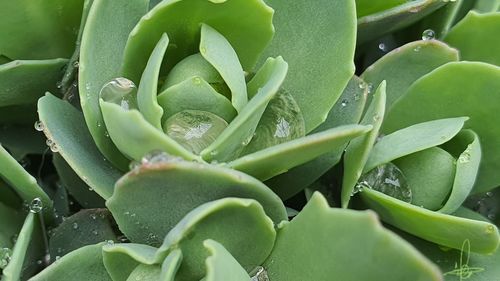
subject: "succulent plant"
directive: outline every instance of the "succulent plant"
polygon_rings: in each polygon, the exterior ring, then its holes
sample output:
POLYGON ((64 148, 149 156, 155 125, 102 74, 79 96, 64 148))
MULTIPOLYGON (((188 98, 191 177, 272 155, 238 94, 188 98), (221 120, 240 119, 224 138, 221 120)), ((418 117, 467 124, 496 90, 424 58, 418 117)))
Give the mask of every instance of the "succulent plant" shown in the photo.
POLYGON ((500 26, 500 0, 285 1, 281 0, 105 0, 1 1, 0 18, 0 258, 1 280, 195 280, 291 281, 296 280, 494 280, 500 276, 499 228, 500 181, 499 130, 494 117, 500 106, 500 54, 497 49, 500 26))

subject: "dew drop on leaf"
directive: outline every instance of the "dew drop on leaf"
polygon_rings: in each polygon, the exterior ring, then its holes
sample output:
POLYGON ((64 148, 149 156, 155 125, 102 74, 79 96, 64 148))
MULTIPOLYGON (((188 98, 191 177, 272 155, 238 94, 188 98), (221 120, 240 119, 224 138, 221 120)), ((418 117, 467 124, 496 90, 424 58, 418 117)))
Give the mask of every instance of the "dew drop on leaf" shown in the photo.
POLYGON ((42 121, 36 121, 34 125, 35 130, 39 131, 43 131, 45 126, 44 125, 42 121))
POLYGON ((39 198, 34 198, 29 205, 29 211, 32 213, 38 213, 42 211, 43 207, 43 203, 41 199, 39 198))
POLYGON ((410 203, 412 200, 412 192, 401 170, 391 163, 387 163, 379 166, 373 169, 361 177, 355 189, 358 192, 365 188, 369 188, 383 193, 394 198, 410 203))
POLYGON ((226 121, 220 117, 212 113, 198 110, 184 110, 172 116, 166 120, 163 127, 166 134, 191 152, 198 154, 212 143, 222 132, 228 125, 226 121))
POLYGON ((137 109, 137 88, 135 84, 130 80, 125 78, 119 77, 121 78, 116 78, 109 82, 104 85, 101 89, 99 95, 104 101, 114 103, 120 106, 124 109, 129 110, 133 109, 137 109))
POLYGON ((431 40, 435 38, 435 32, 431 29, 427 29, 423 31, 422 36, 422 40, 431 40))
POLYGON ((250 274, 251 278, 250 281, 269 281, 269 278, 267 272, 262 266, 257 266, 250 274))

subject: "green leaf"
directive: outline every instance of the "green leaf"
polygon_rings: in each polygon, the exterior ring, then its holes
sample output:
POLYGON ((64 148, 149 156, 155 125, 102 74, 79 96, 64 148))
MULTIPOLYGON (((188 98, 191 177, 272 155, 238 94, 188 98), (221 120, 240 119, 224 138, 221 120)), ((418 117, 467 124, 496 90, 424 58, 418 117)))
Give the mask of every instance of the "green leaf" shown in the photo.
POLYGON ((148 265, 140 264, 133 270, 127 279, 127 281, 133 281, 137 280, 146 281, 158 281, 161 273, 161 269, 159 265, 148 265))
POLYGON ((211 239, 208 239, 203 242, 203 245, 209 253, 209 255, 205 262, 206 270, 205 281, 218 281, 222 280, 243 281, 250 281, 250 277, 245 270, 231 254, 225 249, 223 245, 211 239))
POLYGON ((476 133, 470 130, 465 130, 457 136, 459 142, 466 142, 466 148, 462 147, 463 151, 457 159, 456 168, 456 172, 452 190, 446 203, 438 212, 449 214, 455 212, 462 204, 466 199, 473 187, 475 182, 479 167, 482 153, 479 138, 476 133))
POLYGON ((104 241, 110 241, 117 240, 116 234, 114 233, 111 214, 105 209, 84 209, 66 219, 56 228, 52 230, 49 243, 49 251, 53 262, 60 257, 64 256, 72 251, 87 245, 92 245, 104 241))
POLYGON ((421 21, 417 26, 419 31, 430 29, 435 32, 435 38, 442 39, 449 31, 455 22, 461 9, 463 6, 464 1, 470 3, 475 1, 465 0, 456 0, 454 1, 448 1, 445 5, 423 19, 421 21))
POLYGON ((108 274, 102 260, 102 244, 98 244, 96 245, 91 245, 82 247, 68 254, 52 264, 41 272, 30 279, 32 281, 43 281, 47 280, 56 281, 60 281, 67 280, 68 276, 72 276, 72 279, 76 281, 97 280, 103 281, 112 280, 108 274))
POLYGON ((390 1, 384 0, 380 1, 366 0, 356 0, 356 8, 357 16, 358 18, 371 14, 384 11, 390 9, 407 2, 406 0, 388 0, 390 1))
POLYGON ((333 1, 327 0, 305 1, 295 1, 290 5, 290 1, 274 0, 267 1, 276 11, 274 22, 277 32, 271 44, 262 57, 271 57, 282 55, 290 65, 289 75, 282 86, 291 93, 302 111, 306 127, 306 132, 310 132, 325 120, 330 110, 339 97, 354 73, 354 53, 356 37, 356 14, 354 1, 333 1), (311 31, 312 26, 317 27, 311 31))
POLYGON ((452 118, 435 120, 421 123, 410 126, 387 135, 380 138, 371 150, 370 155, 364 167, 364 172, 368 172, 377 166, 387 163, 404 156, 429 148, 440 145, 452 139, 461 129, 468 117, 459 117, 457 118, 452 118))
POLYGON ((0 54, 4 55, 13 60, 22 59, 48 59, 66 57, 70 57, 74 48, 83 5, 83 0, 76 0, 70 1, 64 0, 42 1, 20 0, 18 1, 2 1, 2 9, 0 9, 0 30, 4 31, 0 34, 0 54))
POLYGON ((29 212, 25 220, 16 242, 13 248, 12 253, 11 259, 7 266, 3 269, 2 274, 2 281, 17 281, 21 279, 22 269, 23 271, 23 266, 33 233, 35 224, 35 218, 36 214, 29 212))
POLYGON ((169 37, 164 33, 158 42, 150 57, 140 82, 137 94, 137 100, 139 109, 146 120, 152 125, 158 129, 162 129, 161 122, 163 112, 163 108, 158 105, 157 96, 158 80, 160 73, 161 64, 169 43, 169 37))
POLYGON ((123 108, 118 105, 111 102, 107 102, 101 99, 100 103, 103 116, 108 133, 110 138, 122 153, 135 160, 140 160, 143 156, 152 151, 159 150, 164 151, 172 155, 179 156, 187 160, 199 160, 199 157, 186 149, 181 145, 146 121, 141 113, 136 110, 128 110, 123 108))
MULTIPOLYGON (((14 239, 19 232, 22 226, 24 217, 24 213, 18 208, 13 208, 9 206, 9 202, 1 202, 9 198, 4 197, 3 189, 0 193, 2 199, 0 202, 0 221, 2 221, 2 226, 0 229, 0 248, 12 248, 14 245, 14 239)), ((1 189, 10 188, 2 184, 0 187, 1 189)))
POLYGON ((104 208, 105 204, 103 198, 97 193, 89 186, 78 176, 73 169, 58 153, 52 155, 53 163, 61 182, 67 190, 70 195, 84 208, 104 208))
POLYGON ((297 139, 281 144, 270 147, 251 154, 246 155, 231 162, 227 163, 227 167, 238 170, 257 178, 261 180, 266 180, 287 171, 289 169, 312 160, 321 155, 344 146, 351 140, 365 134, 371 130, 371 126, 351 125, 345 125, 297 139))
MULTIPOLYGON (((122 56, 129 33, 142 16, 148 11, 148 0, 139 0, 135 1, 123 0, 110 1, 102 0, 95 0, 90 10, 82 37, 79 67, 79 89, 81 106, 90 132, 97 146, 107 159, 120 169, 125 170, 129 162, 119 152, 110 138, 106 137, 106 130, 99 106, 99 93, 104 84, 113 79, 121 76, 120 69, 122 60, 122 56)), ((147 52, 146 56, 149 57, 151 52, 147 52)), ((154 44, 158 43, 157 39, 154 44)))
POLYGON ((275 96, 284 80, 288 70, 288 65, 280 56, 275 59, 269 58, 252 80, 248 83, 248 93, 251 100, 215 141, 208 147, 201 152, 202 158, 207 161, 211 161, 215 160, 221 162, 227 161, 235 159, 249 142, 255 131, 261 117, 270 100, 275 96))
POLYGON ((182 258, 182 254, 181 250, 175 250, 171 251, 162 264, 162 270, 160 278, 161 281, 174 281, 176 275, 181 264, 182 258))
POLYGON ((35 103, 46 91, 50 91, 57 92, 57 84, 62 74, 62 70, 68 60, 64 59, 51 59, 53 60, 13 61, 0 66, 0 85, 3 85, 0 89, 0 107, 29 104, 35 103))
POLYGON ((469 239, 471 246, 471 251, 484 254, 489 254, 495 252, 500 241, 500 236, 497 227, 491 223, 467 219, 435 212, 419 207, 407 203, 371 189, 365 189, 359 194, 368 207, 378 213, 383 221, 414 235, 437 244, 456 249, 460 249, 464 240, 469 239))
POLYGON ((245 70, 251 70, 261 53, 273 36, 274 30, 272 26, 273 10, 260 0, 176 0, 174 1, 164 1, 158 4, 140 20, 129 36, 125 52, 123 68, 123 75, 136 83, 145 67, 148 56, 163 33, 167 33, 172 43, 178 46, 168 51, 167 56, 167 70, 171 68, 182 59, 193 54, 198 47, 200 30, 200 24, 204 23, 214 28, 226 38, 235 50, 242 65, 245 70))
POLYGON ((153 247, 145 245, 131 243, 119 244, 109 244, 104 246, 102 252, 104 265, 113 280, 126 280, 135 268, 141 264, 148 265, 158 264, 160 260, 155 257, 157 249, 153 247))
POLYGON ((440 272, 433 264, 401 238, 382 227, 374 213, 370 211, 361 212, 357 211, 330 208, 324 198, 319 193, 315 193, 302 212, 289 223, 281 224, 278 230, 278 237, 273 251, 264 264, 270 280, 283 280, 292 281, 313 280, 317 281, 338 280, 346 281, 373 280, 441 280, 440 272), (345 257, 356 257, 354 261, 345 257))
POLYGON ((358 37, 357 44, 362 44, 388 33, 404 28, 416 22, 430 14, 446 4, 446 2, 441 0, 417 0, 413 1, 410 1, 406 3, 387 10, 365 16, 358 19, 358 37))
MULTIPOLYGON (((19 160, 26 156, 28 154, 42 154, 48 149, 45 136, 41 133, 37 134, 33 132, 33 126, 34 120, 30 125, 13 124, 7 121, 8 125, 0 126, 0 142, 5 148, 9 150, 13 157, 19 160)), ((33 105, 33 110, 36 115, 36 105, 33 105)), ((19 111, 24 113, 26 111, 19 111)), ((0 110, 4 110, 4 108, 0 109, 0 110)), ((1 116, 0 120, 2 120, 1 116)))
POLYGON ((481 14, 472 11, 467 14, 467 16, 454 26, 445 36, 444 41, 456 48, 460 51, 460 56, 461 60, 476 61, 486 62, 500 66, 500 53, 488 46, 495 46, 500 44, 500 40, 498 36, 498 31, 500 27, 500 12, 493 13, 481 14))
POLYGON ((232 198, 226 198, 204 204, 198 207, 185 216, 178 224, 165 238, 164 245, 159 249, 158 256, 174 249, 181 249, 184 256, 189 258, 184 259, 175 280, 199 280, 205 275, 204 268, 207 252, 203 248, 203 242, 207 239, 212 239, 219 242, 238 262, 244 268, 248 271, 263 263, 273 248, 276 233, 272 221, 266 215, 261 205, 255 200, 232 198))
POLYGON ((201 24, 200 54, 218 71, 231 91, 232 95, 232 103, 237 112, 241 112, 247 103, 248 102, 246 85, 244 72, 237 55, 229 42, 218 31, 206 24, 201 24))
POLYGON ((268 215, 276 223, 286 219, 286 212, 282 202, 269 188, 257 180, 240 172, 212 165, 181 161, 175 159, 144 164, 127 174, 117 182, 113 196, 106 203, 124 234, 133 242, 158 245, 161 240, 187 213, 201 204, 222 198, 229 197, 251 198, 260 202, 268 215))
POLYGON ((344 173, 341 192, 341 204, 342 208, 347 208, 355 186, 363 171, 373 146, 378 136, 379 130, 384 118, 386 98, 386 85, 385 81, 382 81, 375 93, 372 101, 361 122, 364 125, 372 125, 373 127, 371 131, 367 134, 359 137, 351 141, 347 147, 344 156, 344 173))
POLYGON ((44 132, 47 137, 56 143, 59 153, 85 183, 89 185, 95 192, 105 199, 110 197, 114 188, 114 184, 121 174, 112 164, 105 159, 96 146, 91 137, 85 124, 82 114, 70 104, 48 94, 39 100, 38 105, 38 109, 40 118, 44 127, 44 132))
POLYGON ((464 127, 474 130, 480 138, 483 155, 477 180, 473 192, 486 191, 500 185, 500 175, 498 171, 500 167, 500 154, 498 150, 498 139, 500 139, 500 131, 495 121, 495 114, 500 96, 500 92, 493 90, 500 88, 500 67, 478 62, 452 62, 440 67, 416 81, 409 89, 407 93, 396 102, 388 113, 383 129, 383 133, 389 133, 416 123, 432 120, 460 116, 466 116, 471 117, 464 127))
MULTIPOLYGON (((347 144, 337 149, 322 155, 313 160, 301 165, 297 166, 282 174, 274 177, 264 183, 268 186, 284 200, 290 198, 297 193, 312 184, 336 164, 340 161, 342 155, 347 144)), ((317 133, 341 126, 351 124, 357 124, 361 118, 367 97, 368 89, 365 82, 356 76, 353 76, 343 93, 328 115, 327 120, 309 134, 317 133)))
POLYGON ((393 162, 402 172, 407 182, 412 194, 411 204, 431 210, 436 211, 443 207, 452 189, 455 176, 456 159, 443 149, 436 147, 432 147, 397 159, 393 162))
POLYGON ((33 199, 38 198, 42 200, 44 217, 50 222, 52 221, 53 215, 52 201, 44 191, 38 184, 36 179, 32 176, 0 145, 0 177, 12 186, 13 189, 23 201, 30 203, 33 199))
POLYGON ((360 77, 372 85, 379 85, 383 80, 387 80, 387 109, 390 109, 394 102, 407 91, 407 90, 416 80, 440 66, 451 61, 458 61, 458 52, 440 41, 434 40, 427 40, 423 41, 418 41, 409 43, 390 52, 377 61, 366 69, 360 77))
POLYGON ((231 103, 227 98, 215 91, 215 89, 201 77, 195 76, 184 81, 169 87, 158 95, 158 102, 164 110, 164 114, 162 119, 162 123, 175 114, 184 110, 200 110, 210 112, 215 114, 222 118, 229 123, 237 114, 231 103))
POLYGON ((474 10, 475 10, 478 12, 485 13, 492 12, 496 12, 500 11, 500 1, 498 0, 477 0, 475 4, 474 10))

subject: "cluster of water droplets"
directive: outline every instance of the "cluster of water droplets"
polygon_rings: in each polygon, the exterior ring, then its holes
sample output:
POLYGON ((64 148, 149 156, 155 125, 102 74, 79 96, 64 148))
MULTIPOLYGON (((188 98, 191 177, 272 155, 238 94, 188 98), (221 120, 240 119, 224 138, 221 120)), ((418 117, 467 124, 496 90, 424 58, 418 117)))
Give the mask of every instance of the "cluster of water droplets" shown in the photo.
POLYGON ((134 170, 139 168, 142 166, 161 164, 165 163, 178 162, 183 161, 183 159, 179 157, 175 156, 173 156, 167 153, 160 150, 155 150, 146 154, 142 157, 140 161, 132 161, 129 166, 130 170, 134 170))
MULTIPOLYGON (((48 138, 46 141, 46 144, 52 152, 58 152, 59 150, 59 148, 55 141, 51 140, 53 139, 48 138)), ((45 127, 45 126, 42 121, 36 121, 34 125, 35 130, 40 132, 44 131, 45 127)))
POLYGON ((258 266, 250 273, 251 279, 251 281, 270 281, 266 270, 262 266, 258 266))
POLYGON ((376 190, 392 197, 406 202, 411 203, 412 199, 412 192, 403 174, 398 167, 391 163, 389 163, 378 166, 362 176, 356 185, 353 194, 360 192, 365 188, 376 190))
POLYGON ((469 163, 471 159, 471 149, 472 149, 471 145, 468 145, 465 151, 461 153, 458 159, 457 160, 458 163, 463 164, 469 163))

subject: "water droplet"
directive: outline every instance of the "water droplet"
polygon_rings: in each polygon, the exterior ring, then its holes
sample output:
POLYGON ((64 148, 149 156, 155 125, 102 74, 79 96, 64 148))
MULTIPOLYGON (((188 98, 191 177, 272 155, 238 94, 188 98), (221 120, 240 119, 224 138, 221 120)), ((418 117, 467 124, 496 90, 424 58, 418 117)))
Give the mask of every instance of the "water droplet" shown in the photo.
POLYGON ((34 198, 29 205, 29 211, 32 213, 40 213, 42 211, 43 207, 43 203, 41 199, 39 198, 34 198))
POLYGON ((172 116, 166 120, 163 127, 166 134, 191 152, 198 154, 212 143, 222 132, 228 125, 226 121, 213 113, 199 110, 184 110, 172 116))
POLYGON ((57 255, 55 258, 56 262, 57 261, 62 257, 58 255, 57 255))
POLYGON ((241 146, 245 146, 249 145, 254 135, 255 134, 250 134, 246 137, 247 138, 243 140, 241 144, 243 145, 241 146))
POLYGON ((196 86, 197 85, 201 84, 202 81, 200 77, 195 77, 193 78, 193 82, 196 86))
POLYGON ((42 121, 36 121, 34 125, 35 130, 39 131, 43 131, 45 127, 42 121))
POLYGON ((422 36, 422 40, 431 40, 435 38, 435 32, 431 29, 427 29, 423 31, 422 36))
POLYGON ((12 254, 12 250, 9 248, 1 248, 0 251, 0 269, 4 269, 9 263, 11 259, 12 254))
POLYGON ((261 266, 257 266, 255 269, 250 272, 251 280, 252 281, 269 281, 269 278, 266 270, 261 266))
POLYGON ((373 89, 373 84, 372 83, 368 83, 367 86, 368 93, 371 93, 373 89))
POLYGON ((378 46, 379 50, 381 50, 383 52, 387 52, 387 47, 384 43, 380 43, 378 46))
POLYGON ((56 153, 59 151, 59 147, 58 146, 54 141, 49 147, 52 152, 56 153))
POLYGON ((346 107, 348 104, 348 100, 346 99, 344 99, 341 101, 341 105, 342 107, 346 107))
POLYGON ((63 84, 62 81, 58 81, 56 84, 57 89, 61 89, 63 84))
POLYGON ((77 230, 79 227, 78 223, 74 222, 72 225, 72 228, 75 230, 77 230))
POLYGON ((90 217, 92 220, 96 220, 97 217, 96 214, 91 214, 90 217))
POLYGON ((358 182, 357 186, 359 185, 358 189, 367 188, 373 189, 395 198, 406 202, 411 203, 412 199, 412 193, 410 188, 406 181, 406 179, 401 171, 395 165, 391 163, 387 163, 379 166, 370 171, 362 176, 358 182))
POLYGON ((362 82, 357 86, 361 89, 365 89, 366 87, 365 83, 363 82, 362 82))
POLYGON ((279 117, 276 126, 275 134, 274 132, 274 137, 281 138, 288 138, 286 137, 290 136, 290 125, 283 117, 279 117))
POLYGON ((133 109, 137 109, 137 88, 135 84, 130 80, 125 78, 119 77, 121 78, 116 78, 109 82, 104 85, 101 89, 99 95, 104 101, 114 103, 121 106, 124 109, 129 110, 133 109))
POLYGON ((92 232, 94 235, 98 235, 98 231, 97 230, 93 230, 92 232))
POLYGON ((112 240, 108 240, 104 243, 106 243, 106 245, 111 245, 109 246, 114 245, 114 241, 112 240))
POLYGON ((52 139, 47 139, 46 141, 46 145, 50 147, 52 144, 53 146, 54 141, 53 143, 52 139))
POLYGON ((73 67, 76 68, 80 67, 79 66, 79 61, 74 61, 73 63, 73 67))
POLYGON ((421 48, 421 46, 417 46, 413 49, 415 52, 419 52, 421 48))

